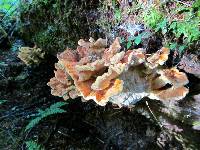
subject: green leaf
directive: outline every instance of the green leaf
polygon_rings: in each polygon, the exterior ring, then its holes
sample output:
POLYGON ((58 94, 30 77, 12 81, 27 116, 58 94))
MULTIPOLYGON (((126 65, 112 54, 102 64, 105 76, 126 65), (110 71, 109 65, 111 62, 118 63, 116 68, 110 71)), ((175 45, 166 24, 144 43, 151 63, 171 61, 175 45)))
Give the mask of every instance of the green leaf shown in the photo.
POLYGON ((144 32, 140 34, 142 35, 141 36, 144 38, 149 38, 151 34, 150 32, 144 32))
POLYGON ((131 46, 133 44, 131 43, 133 42, 129 41, 128 42, 126 46, 128 50, 131 46))
POLYGON ((183 53, 185 48, 187 47, 183 45, 179 47, 179 52, 182 53, 183 53))
POLYGON ((167 32, 167 28, 163 28, 165 29, 162 29, 162 34, 166 34, 167 32))
POLYGON ((140 44, 142 40, 142 35, 140 34, 135 38, 134 42, 136 45, 140 44))
POLYGON ((0 105, 8 101, 6 100, 0 100, 0 105))
POLYGON ((42 145, 37 144, 35 141, 29 140, 31 141, 26 141, 26 146, 28 150, 45 150, 40 146, 42 145))
POLYGON ((44 112, 44 111, 40 109, 36 110, 38 111, 38 114, 43 114, 44 112))
POLYGON ((5 66, 9 66, 4 62, 0 62, 0 65, 5 66))
POLYGON ((176 29, 177 24, 176 20, 175 22, 172 22, 169 29, 176 29))
POLYGON ((163 22, 158 23, 158 24, 155 30, 156 32, 160 30, 163 30, 161 31, 165 34, 167 31, 167 19, 166 18, 161 21, 163 22))
POLYGON ((177 43, 170 43, 170 49, 172 50, 176 49, 177 45, 177 43))

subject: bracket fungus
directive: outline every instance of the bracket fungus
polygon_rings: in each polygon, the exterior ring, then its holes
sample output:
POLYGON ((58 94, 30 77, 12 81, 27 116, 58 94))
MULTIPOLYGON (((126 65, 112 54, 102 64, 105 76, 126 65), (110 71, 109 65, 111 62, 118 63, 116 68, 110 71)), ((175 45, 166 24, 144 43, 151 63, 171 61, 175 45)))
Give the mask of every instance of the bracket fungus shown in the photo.
POLYGON ((67 73, 66 74, 64 69, 59 63, 55 64, 55 68, 58 70, 54 71, 55 77, 51 78, 47 85, 51 87, 51 94, 55 96, 63 97, 64 100, 66 100, 70 98, 74 99, 78 97, 78 92, 76 88, 73 83, 73 82, 70 78, 70 77, 67 73))
POLYGON ((22 47, 18 49, 20 50, 19 51, 18 56, 26 65, 39 64, 42 60, 43 59, 44 59, 45 52, 42 51, 42 49, 35 47, 32 48, 28 47, 22 47))
POLYGON ((168 60, 169 50, 169 49, 164 47, 162 48, 155 53, 151 55, 151 56, 147 58, 147 63, 148 67, 152 69, 158 67, 158 65, 162 65, 168 60))
POLYGON ((162 69, 159 66, 163 65, 168 58, 169 53, 169 49, 163 47, 154 54, 148 57, 147 57, 142 48, 125 51, 121 49, 120 43, 120 39, 116 38, 112 44, 107 48, 107 40, 101 38, 96 41, 91 38, 89 42, 82 39, 78 41, 78 46, 76 50, 67 49, 57 56, 59 60, 56 66, 55 77, 52 78, 48 84, 51 88, 52 95, 64 97, 64 99, 75 98, 79 96, 85 101, 92 100, 103 107, 109 101, 118 105, 119 106, 128 106, 136 103, 144 97, 148 97, 152 99, 163 100, 179 100, 186 96, 188 90, 185 86, 188 82, 187 76, 183 72, 179 72, 178 68, 162 69), (169 83, 170 87, 167 86, 169 83))

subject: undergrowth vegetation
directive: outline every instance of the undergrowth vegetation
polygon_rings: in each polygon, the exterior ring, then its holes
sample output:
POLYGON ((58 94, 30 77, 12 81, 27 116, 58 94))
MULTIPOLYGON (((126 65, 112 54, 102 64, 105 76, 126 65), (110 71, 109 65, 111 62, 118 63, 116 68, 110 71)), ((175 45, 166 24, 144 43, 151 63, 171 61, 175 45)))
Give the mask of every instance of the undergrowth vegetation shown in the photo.
MULTIPOLYGON (((53 104, 50 107, 45 109, 46 110, 38 109, 38 113, 34 115, 35 118, 31 120, 30 121, 26 127, 25 128, 25 132, 30 132, 31 129, 37 125, 41 121, 45 118, 50 116, 53 115, 66 112, 65 110, 61 108, 63 106, 68 104, 65 102, 57 102, 53 104)), ((40 145, 34 141, 32 140, 30 140, 25 142, 26 144, 26 148, 27 146, 28 150, 44 150, 41 145, 40 145)))
POLYGON ((144 24, 145 30, 141 29, 133 31, 134 26, 132 26, 132 32, 135 32, 135 35, 131 35, 128 28, 123 26, 123 28, 126 32, 124 41, 124 34, 125 33, 121 34, 122 38, 122 42, 126 42, 127 48, 144 43, 145 39, 152 36, 156 36, 162 38, 162 44, 170 48, 171 50, 176 51, 180 54, 183 54, 186 50, 191 52, 199 49, 200 29, 200 6, 199 8, 200 2, 199 0, 189 3, 189 4, 179 1, 154 2, 149 2, 145 1, 144 3, 140 2, 133 2, 128 5, 122 1, 120 2, 113 0, 112 3, 102 3, 102 6, 99 10, 102 14, 99 20, 98 19, 98 24, 106 31, 112 35, 115 30, 119 31, 120 27, 125 23, 133 24, 135 25, 144 24), (142 34, 137 34, 139 33, 143 30, 145 32, 142 34), (151 34, 148 33, 150 29, 151 34))
POLYGON ((192 50, 198 49, 197 43, 200 37, 200 32, 199 28, 200 22, 200 18, 199 14, 200 12, 199 1, 196 1, 196 2, 190 5, 191 6, 186 6, 183 4, 173 2, 169 3, 166 7, 161 5, 158 10, 158 8, 152 7, 143 14, 143 17, 140 18, 144 20, 144 23, 148 25, 151 29, 158 34, 161 33, 164 38, 164 44, 168 45, 173 50, 177 50, 178 48, 179 53, 183 53, 185 49, 192 50), (170 8, 165 8, 168 6, 170 8), (163 9, 160 7, 164 7, 163 9))

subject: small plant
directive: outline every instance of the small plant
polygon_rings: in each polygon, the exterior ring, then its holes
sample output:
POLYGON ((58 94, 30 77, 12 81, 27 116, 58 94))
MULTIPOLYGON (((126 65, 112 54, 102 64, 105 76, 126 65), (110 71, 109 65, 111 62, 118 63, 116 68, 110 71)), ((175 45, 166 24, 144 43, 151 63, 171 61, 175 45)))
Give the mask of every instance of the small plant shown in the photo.
POLYGON ((169 46, 169 47, 172 51, 177 50, 178 50, 179 53, 182 54, 186 48, 187 46, 186 45, 182 45, 175 42, 174 43, 170 43, 169 46))
POLYGON ((51 115, 58 114, 58 113, 62 113, 67 112, 59 107, 61 107, 67 104, 66 102, 58 102, 54 104, 53 104, 48 108, 47 108, 44 110, 39 109, 38 112, 37 116, 36 114, 37 117, 29 122, 30 123, 26 126, 25 131, 32 129, 35 125, 36 125, 43 119, 51 115))
POLYGON ((150 9, 144 10, 143 17, 140 19, 144 20, 144 23, 148 26, 156 33, 157 33, 163 37, 164 41, 165 44, 170 42, 170 49, 173 50, 178 50, 179 53, 182 54, 186 48, 188 49, 198 41, 200 37, 199 23, 199 1, 197 1, 190 6, 186 6, 179 3, 173 2, 173 5, 176 7, 167 13, 166 10, 162 9, 162 8, 161 4, 159 7, 155 8, 156 7, 151 7, 150 9))
POLYGON ((180 38, 182 35, 184 39, 188 44, 189 44, 193 42, 198 40, 200 38, 200 34, 198 22, 194 20, 190 20, 186 21, 181 21, 183 22, 176 21, 171 24, 169 29, 171 29, 175 36, 175 37, 180 38))
MULTIPOLYGON (((141 33, 136 36, 130 36, 128 39, 128 41, 126 47, 128 50, 132 45, 133 43, 137 45, 138 45, 142 43, 142 39, 144 38, 148 38, 150 35, 150 33, 146 32, 142 32, 144 33, 141 33)), ((122 38, 121 43, 124 42, 124 38, 123 40, 122 38)))
POLYGON ((37 143, 31 140, 26 142, 26 146, 28 150, 43 150, 45 149, 41 147, 43 146, 37 144, 37 143))
POLYGON ((155 29, 156 32, 160 31, 161 29, 162 33, 162 34, 166 34, 168 30, 168 25, 167 27, 168 23, 168 22, 166 18, 165 18, 160 22, 158 23, 155 29))

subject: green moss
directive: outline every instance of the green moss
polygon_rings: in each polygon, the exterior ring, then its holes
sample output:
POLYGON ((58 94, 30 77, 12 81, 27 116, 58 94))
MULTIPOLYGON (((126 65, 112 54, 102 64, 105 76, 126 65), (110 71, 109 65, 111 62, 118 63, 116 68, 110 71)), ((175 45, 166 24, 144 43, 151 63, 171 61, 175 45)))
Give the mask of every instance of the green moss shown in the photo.
POLYGON ((159 23, 163 20, 163 15, 160 11, 153 7, 148 10, 148 11, 143 14, 143 18, 145 23, 150 27, 154 29, 156 28, 159 23))
POLYGON ((97 4, 92 3, 88 0, 87 1, 81 0, 73 0, 75 1, 67 0, 56 0, 58 1, 52 0, 36 0, 32 3, 28 3, 22 4, 20 12, 21 14, 20 19, 21 17, 21 34, 24 39, 31 42, 36 44, 36 45, 49 53, 53 53, 58 51, 62 51, 68 46, 72 47, 75 46, 75 41, 81 38, 89 38, 90 34, 89 30, 94 22, 88 22, 86 16, 87 12, 97 7, 97 4))

